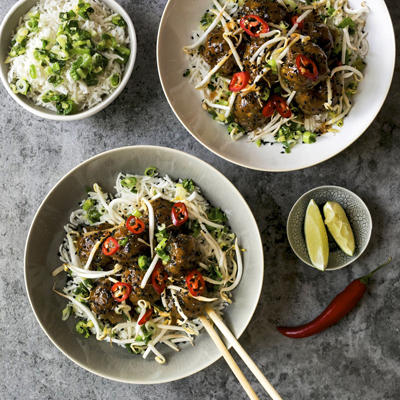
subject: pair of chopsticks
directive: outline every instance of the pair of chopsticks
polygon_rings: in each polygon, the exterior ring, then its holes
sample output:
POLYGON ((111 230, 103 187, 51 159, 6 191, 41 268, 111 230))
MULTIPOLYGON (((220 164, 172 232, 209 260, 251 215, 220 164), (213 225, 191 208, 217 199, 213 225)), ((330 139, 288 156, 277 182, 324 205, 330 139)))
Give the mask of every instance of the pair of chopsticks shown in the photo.
MULTIPOLYGON (((248 367, 273 400, 282 400, 282 399, 254 362, 249 356, 220 318, 213 309, 207 306, 206 311, 210 318, 228 340, 248 367)), ((211 324, 204 314, 199 318, 216 346, 220 351, 228 364, 246 392, 250 399, 259 400, 259 399, 246 378, 240 369, 217 333, 213 328, 211 324)))

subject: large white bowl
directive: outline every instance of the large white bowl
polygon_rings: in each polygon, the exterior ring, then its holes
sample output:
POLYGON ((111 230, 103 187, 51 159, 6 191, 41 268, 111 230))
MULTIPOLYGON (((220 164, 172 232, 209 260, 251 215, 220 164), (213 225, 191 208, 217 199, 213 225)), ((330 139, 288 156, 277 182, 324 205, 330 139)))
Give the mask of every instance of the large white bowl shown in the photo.
MULTIPOLYGON (((252 169, 277 172, 301 169, 320 163, 334 156, 349 146, 365 131, 375 118, 383 104, 391 84, 395 61, 395 41, 392 23, 384 0, 371 0, 366 2, 370 9, 366 29, 370 46, 364 82, 359 86, 360 90, 354 98, 354 106, 343 127, 336 135, 330 133, 318 138, 317 143, 310 145, 297 145, 290 154, 281 154, 282 146, 278 144, 263 146, 259 149, 253 144, 247 143, 245 138, 237 142, 232 142, 225 127, 217 124, 201 107, 201 95, 183 75, 188 66, 182 47, 190 44, 192 31, 198 28, 200 18, 212 4, 211 0, 188 1, 184 0, 169 0, 164 12, 159 29, 157 53, 159 73, 165 94, 175 114, 190 133, 205 146, 216 154, 232 162, 252 169)), ((360 7, 361 0, 351 0, 350 5, 355 8, 360 7)), ((272 137, 266 140, 274 141, 272 137)))
MULTIPOLYGON (((25 279, 27 292, 34 312, 42 328, 55 345, 74 362, 89 371, 109 379, 130 383, 151 384, 172 381, 188 376, 205 368, 217 360, 221 355, 205 331, 195 339, 195 347, 184 344, 179 354, 165 345, 161 349, 167 360, 166 364, 160 366, 151 356, 145 360, 139 355, 133 355, 121 347, 98 341, 93 337, 86 339, 75 330, 76 319, 70 317, 65 323, 60 319, 66 300, 55 294, 51 289, 57 278, 52 277, 51 272, 61 264, 58 255, 59 246, 65 236, 63 227, 80 200, 86 196, 86 187, 98 182, 104 190, 112 192, 119 172, 142 173, 148 166, 156 166, 161 175, 167 174, 172 178, 190 178, 201 188, 204 195, 215 206, 226 211, 232 231, 237 233, 241 247, 247 250, 243 253, 244 271, 240 284, 233 292, 233 303, 225 311, 225 321, 236 337, 240 337, 250 321, 258 303, 263 282, 264 265, 263 260, 263 248, 257 224, 246 202, 234 186, 220 173, 205 162, 185 153, 168 148, 149 146, 135 146, 108 151, 86 161, 74 169, 58 182, 42 203, 34 219, 29 233, 25 251, 25 279)), ((65 276, 57 284, 57 289, 65 285, 65 276)))
POLYGON ((116 13, 120 14, 127 24, 128 33, 131 41, 130 46, 131 54, 125 68, 120 85, 108 96, 101 102, 95 106, 87 110, 71 115, 59 115, 52 111, 42 107, 35 105, 33 101, 22 95, 13 93, 9 85, 7 77, 9 66, 5 61, 8 55, 12 33, 18 27, 19 19, 27 13, 38 1, 36 0, 20 0, 14 5, 6 15, 0 27, 0 77, 6 89, 12 98, 20 105, 28 111, 42 118, 61 121, 73 121, 83 119, 94 115, 112 103, 124 89, 130 78, 134 67, 137 51, 137 43, 135 29, 129 14, 114 0, 102 0, 110 9, 116 13))

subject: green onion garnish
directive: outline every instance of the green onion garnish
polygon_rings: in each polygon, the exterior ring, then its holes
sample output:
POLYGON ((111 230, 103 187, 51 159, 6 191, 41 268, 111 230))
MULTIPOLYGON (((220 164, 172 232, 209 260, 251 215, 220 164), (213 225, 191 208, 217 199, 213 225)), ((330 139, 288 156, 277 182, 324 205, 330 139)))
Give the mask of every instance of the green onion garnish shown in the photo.
POLYGON ((150 167, 146 169, 144 174, 149 177, 153 177, 155 175, 157 168, 155 167, 150 167))

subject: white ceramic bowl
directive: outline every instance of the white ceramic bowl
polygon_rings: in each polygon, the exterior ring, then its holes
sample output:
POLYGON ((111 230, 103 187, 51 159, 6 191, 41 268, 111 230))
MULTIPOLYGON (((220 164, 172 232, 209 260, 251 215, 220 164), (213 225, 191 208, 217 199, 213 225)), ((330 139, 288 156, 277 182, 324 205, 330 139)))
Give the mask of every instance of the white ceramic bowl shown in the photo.
MULTIPOLYGON (((118 172, 141 173, 149 166, 156 166, 162 176, 168 174, 172 179, 190 178, 201 188, 204 195, 213 205, 224 210, 227 214, 232 231, 238 234, 240 246, 247 250, 243 253, 244 271, 241 282, 233 292, 233 303, 225 309, 225 322, 236 337, 240 337, 250 321, 258 303, 263 283, 264 264, 262 243, 257 224, 246 202, 234 186, 222 174, 200 159, 179 151, 162 147, 146 146, 135 146, 108 151, 86 161, 74 169, 58 182, 42 203, 34 219, 29 233, 25 251, 25 279, 28 295, 34 312, 42 328, 55 345, 74 362, 87 370, 106 378, 123 382, 141 384, 153 384, 177 380, 201 370, 216 361, 221 355, 205 331, 195 338, 195 346, 183 344, 179 353, 165 346, 160 349, 168 361, 163 365, 159 365, 152 356, 145 360, 139 355, 132 355, 125 349, 118 346, 111 347, 108 343, 100 342, 93 337, 85 339, 75 331, 75 318, 70 318, 64 323, 60 318, 66 303, 64 299, 52 292, 51 288, 57 278, 52 277, 51 272, 61 264, 58 256, 59 246, 65 236, 64 226, 79 201, 86 196, 85 187, 98 182, 105 191, 113 191, 118 172)), ((63 287, 66 281, 63 276, 56 287, 63 287)))
POLYGON ((320 207, 329 201, 336 201, 342 206, 346 213, 353 231, 356 246, 353 257, 347 255, 335 245, 330 251, 327 269, 331 271, 340 269, 351 264, 364 252, 368 245, 371 237, 372 229, 372 221, 370 213, 364 202, 355 194, 349 190, 341 187, 333 186, 322 186, 313 189, 301 196, 290 211, 287 223, 287 236, 292 249, 299 258, 305 263, 312 266, 307 250, 304 233, 304 223, 306 212, 309 202, 313 199, 320 207))
MULTIPOLYGON (((277 172, 301 169, 320 163, 334 156, 349 146, 365 131, 375 118, 383 104, 388 92, 393 76, 395 60, 395 41, 392 23, 384 0, 372 0, 366 1, 371 11, 368 17, 366 28, 370 47, 364 81, 359 86, 359 92, 354 98, 354 106, 350 114, 345 120, 344 127, 335 135, 330 133, 319 137, 316 143, 311 145, 301 144, 293 148, 291 154, 281 154, 282 146, 278 144, 257 147, 253 144, 246 143, 245 138, 233 143, 230 138, 225 127, 217 124, 201 107, 201 95, 183 75, 188 66, 185 55, 182 50, 183 46, 190 44, 192 31, 198 28, 200 18, 212 4, 212 0, 169 0, 164 12, 159 31, 157 53, 159 73, 165 94, 173 110, 181 122, 194 137, 215 154, 232 162, 252 169, 277 172)), ((350 0, 350 5, 355 8, 360 7, 361 0, 350 0)), ((275 141, 272 137, 265 140, 275 141)))
POLYGON ((7 58, 11 41, 12 32, 16 30, 20 18, 28 12, 37 2, 37 0, 20 0, 14 5, 6 15, 0 27, 0 77, 6 89, 12 98, 20 105, 28 111, 42 118, 61 121, 73 121, 83 119, 94 115, 112 103, 121 93, 128 82, 133 71, 137 52, 137 43, 135 30, 131 19, 127 12, 114 0, 102 0, 108 7, 116 13, 120 14, 127 24, 128 33, 131 41, 130 46, 131 54, 127 63, 125 66, 125 70, 120 84, 116 90, 97 105, 87 110, 71 115, 59 115, 52 111, 42 107, 35 105, 33 101, 24 96, 13 93, 9 85, 7 77, 9 66, 4 62, 7 58))

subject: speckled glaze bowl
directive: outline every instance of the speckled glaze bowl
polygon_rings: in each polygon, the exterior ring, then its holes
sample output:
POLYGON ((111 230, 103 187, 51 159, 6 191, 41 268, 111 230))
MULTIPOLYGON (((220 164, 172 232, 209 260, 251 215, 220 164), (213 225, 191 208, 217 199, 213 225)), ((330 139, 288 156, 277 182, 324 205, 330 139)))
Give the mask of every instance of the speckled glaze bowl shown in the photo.
POLYGON ((120 85, 108 96, 103 99, 99 104, 87 110, 71 115, 60 115, 48 109, 38 106, 30 99, 22 95, 13 93, 9 85, 7 77, 9 70, 9 65, 5 63, 9 50, 12 32, 16 30, 20 18, 28 12, 38 1, 36 0, 19 0, 10 10, 4 18, 0 27, 0 77, 6 90, 13 99, 21 106, 28 111, 41 118, 60 121, 72 121, 79 120, 93 116, 108 106, 118 97, 125 87, 129 80, 134 68, 137 51, 137 40, 134 26, 130 17, 126 11, 114 0, 101 0, 114 12, 120 14, 127 24, 127 29, 131 41, 130 46, 131 54, 125 68, 120 85))
POLYGON ((65 235, 64 226, 69 220, 71 212, 76 209, 78 202, 86 196, 86 187, 98 182, 105 192, 113 192, 118 172, 143 173, 148 166, 156 166, 161 176, 168 174, 172 179, 190 178, 201 188, 204 195, 215 207, 219 207, 226 212, 232 230, 238 234, 240 246, 247 250, 243 253, 244 271, 241 282, 233 292, 233 303, 225 309, 224 321, 236 337, 240 337, 250 321, 257 306, 262 288, 264 268, 262 243, 257 224, 251 211, 246 202, 231 182, 215 169, 200 159, 179 151, 167 148, 151 146, 132 146, 109 151, 96 156, 79 165, 58 182, 44 200, 33 221, 27 240, 25 252, 25 276, 26 288, 31 305, 39 323, 51 341, 68 357, 77 364, 89 371, 106 378, 122 382, 141 384, 154 384, 177 380, 200 371, 219 359, 221 355, 205 331, 195 338, 194 346, 183 344, 179 353, 165 346, 160 349, 168 361, 163 365, 159 365, 152 356, 145 360, 139 355, 130 354, 125 348, 98 341, 92 336, 87 340, 77 333, 75 327, 77 320, 71 316, 65 323, 61 319, 66 300, 52 292, 52 287, 58 278, 57 288, 62 288, 65 284, 65 273, 61 278, 52 276, 53 270, 61 265, 58 255, 59 247, 65 235))
POLYGON ((322 186, 311 190, 303 195, 294 205, 289 215, 287 225, 287 233, 289 242, 296 255, 305 263, 312 266, 307 250, 304 233, 304 223, 307 207, 311 199, 314 199, 318 206, 322 206, 328 201, 336 201, 342 206, 346 213, 353 231, 355 239, 355 252, 352 257, 348 256, 336 246, 333 251, 330 251, 328 265, 326 270, 338 270, 354 262, 365 250, 370 240, 372 229, 372 221, 370 213, 364 202, 356 195, 347 189, 335 186, 322 186))

